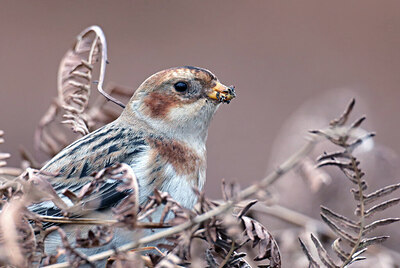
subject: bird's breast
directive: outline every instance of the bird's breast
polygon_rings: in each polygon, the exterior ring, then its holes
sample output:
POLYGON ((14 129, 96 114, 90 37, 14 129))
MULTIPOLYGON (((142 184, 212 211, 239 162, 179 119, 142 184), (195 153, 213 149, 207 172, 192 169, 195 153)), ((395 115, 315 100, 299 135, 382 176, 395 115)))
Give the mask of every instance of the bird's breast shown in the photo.
POLYGON ((132 165, 138 179, 140 188, 140 196, 142 201, 146 200, 149 195, 156 189, 170 193, 171 196, 183 206, 191 208, 197 200, 192 189, 193 187, 201 189, 205 181, 205 173, 206 167, 205 152, 199 151, 189 145, 178 141, 165 138, 154 137, 150 137, 146 139, 150 149, 145 153, 139 161, 132 165))
POLYGON ((154 157, 157 161, 169 164, 173 167, 177 175, 194 175, 199 168, 204 164, 204 156, 195 151, 191 146, 182 142, 170 139, 160 138, 147 138, 148 143, 152 149, 153 159, 154 157))

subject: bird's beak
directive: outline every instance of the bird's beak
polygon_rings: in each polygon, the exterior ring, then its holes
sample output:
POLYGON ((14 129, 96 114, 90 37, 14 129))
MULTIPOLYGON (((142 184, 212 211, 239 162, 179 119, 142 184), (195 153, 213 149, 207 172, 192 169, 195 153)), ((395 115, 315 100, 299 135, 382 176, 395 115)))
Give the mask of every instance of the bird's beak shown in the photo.
POLYGON ((211 89, 207 94, 207 96, 211 99, 218 100, 219 102, 223 102, 228 103, 234 98, 236 97, 235 90, 234 86, 227 87, 219 82, 216 82, 216 85, 213 87, 211 89))

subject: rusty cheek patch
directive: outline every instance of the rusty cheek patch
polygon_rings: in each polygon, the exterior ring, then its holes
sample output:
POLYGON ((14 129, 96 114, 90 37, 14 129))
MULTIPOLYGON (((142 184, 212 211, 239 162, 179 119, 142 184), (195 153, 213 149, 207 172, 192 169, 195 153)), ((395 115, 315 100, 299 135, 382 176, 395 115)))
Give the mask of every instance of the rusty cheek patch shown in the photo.
POLYGON ((150 116, 154 118, 166 118, 171 109, 175 107, 180 106, 187 104, 191 104, 197 101, 199 97, 194 97, 186 99, 181 99, 175 95, 158 92, 153 92, 144 98, 144 103, 150 116))
POLYGON ((149 114, 151 117, 160 118, 165 118, 169 112, 171 108, 177 106, 179 100, 174 96, 163 94, 157 92, 153 92, 144 98, 144 103, 148 109, 149 114))
POLYGON ((196 174, 199 167, 203 164, 201 158, 192 150, 187 146, 183 144, 176 141, 168 140, 153 139, 149 139, 148 141, 150 145, 154 148, 159 155, 166 163, 170 163, 174 168, 178 175, 185 175, 196 174))

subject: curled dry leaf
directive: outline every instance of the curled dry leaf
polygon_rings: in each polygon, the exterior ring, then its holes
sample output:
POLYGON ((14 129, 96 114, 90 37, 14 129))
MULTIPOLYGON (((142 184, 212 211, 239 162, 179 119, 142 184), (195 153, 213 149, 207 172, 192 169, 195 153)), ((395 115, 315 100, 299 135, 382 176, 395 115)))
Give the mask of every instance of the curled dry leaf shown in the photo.
POLYGON ((117 191, 122 192, 128 193, 128 196, 113 209, 116 219, 126 227, 133 229, 136 225, 138 215, 139 211, 139 188, 138 184, 137 179, 132 169, 129 165, 121 163, 114 166, 110 171, 111 178, 120 180, 124 182, 117 187, 117 191))
POLYGON ((21 180, 19 180, 23 186, 23 193, 24 191, 23 201, 25 206, 28 206, 34 203, 39 203, 45 201, 51 201, 59 208, 64 211, 68 211, 68 205, 59 197, 51 184, 48 180, 49 178, 54 177, 55 174, 47 174, 40 171, 28 168, 21 176, 21 180))
POLYGON ((122 218, 119 219, 123 222, 124 220, 124 215, 128 218, 128 214, 136 216, 139 210, 139 203, 138 198, 139 190, 136 177, 132 169, 129 165, 123 163, 119 163, 107 168, 106 168, 94 173, 89 176, 84 178, 80 178, 81 182, 83 180, 89 181, 80 188, 79 192, 74 192, 68 189, 63 190, 63 195, 69 198, 73 204, 67 211, 75 215, 83 215, 82 213, 98 209, 101 203, 105 191, 112 191, 110 198, 119 197, 120 199, 125 198, 114 210, 114 212, 118 212, 122 218), (109 190, 110 185, 112 185, 115 190, 109 190), (129 202, 129 210, 126 209, 129 202))
POLYGON ((259 253, 254 260, 257 261, 268 259, 270 263, 269 262, 270 267, 281 267, 281 258, 277 242, 275 240, 271 234, 265 229, 265 227, 255 220, 245 216, 241 218, 245 226, 245 231, 247 236, 253 243, 253 248, 259 245, 259 253))
MULTIPOLYGON (((60 248, 58 254, 55 256, 48 256, 48 259, 53 261, 58 257, 63 254, 66 255, 69 264, 73 267, 78 267, 83 264, 86 264, 93 268, 96 267, 95 265, 88 260, 87 256, 82 253, 78 251, 70 244, 68 240, 67 235, 63 229, 58 227, 56 227, 56 231, 57 231, 61 239, 62 243, 62 248, 60 248)), ((50 261, 46 261, 44 262, 48 262, 50 261)))
MULTIPOLYGON (((105 124, 115 119, 120 113, 110 110, 102 110, 108 100, 113 102, 124 108, 124 104, 104 91, 103 86, 107 61, 107 46, 104 34, 100 27, 96 26, 90 26, 84 30, 77 36, 76 40, 71 49, 67 51, 62 60, 59 67, 57 82, 58 96, 52 103, 47 111, 40 121, 39 125, 35 133, 35 147, 43 151, 51 156, 53 156, 71 142, 64 128, 57 124, 62 120, 62 124, 69 125, 73 131, 82 135, 86 135, 95 128, 105 124), (98 90, 102 95, 90 108, 89 101, 91 90, 91 86, 96 81, 98 90), (94 79, 93 74, 94 64, 100 60, 100 71, 98 79, 94 79)), ((111 89, 115 94, 126 99, 133 91, 120 86, 114 85, 111 89)))
POLYGON ((244 206, 244 207, 238 214, 237 216, 239 219, 247 213, 250 208, 258 202, 258 200, 253 200, 249 202, 244 206))
POLYGON ((113 228, 112 228, 108 226, 97 226, 93 229, 89 230, 86 237, 82 237, 81 234, 80 229, 77 229, 76 236, 76 246, 79 247, 84 248, 88 248, 99 247, 107 244, 112 240, 113 236, 113 228))
POLYGON ((339 127, 344 125, 347 121, 349 117, 349 116, 353 109, 355 105, 355 99, 353 98, 349 103, 347 107, 341 116, 337 119, 332 120, 330 123, 330 127, 339 127))
POLYGON ((101 187, 105 182, 106 178, 105 177, 106 170, 104 169, 99 172, 95 174, 92 180, 83 186, 77 194, 67 189, 64 190, 63 193, 64 196, 68 197, 75 206, 80 206, 82 202, 86 198, 90 198, 91 194, 94 193, 99 192, 99 191, 101 187))
POLYGON ((299 241, 303 252, 306 256, 308 260, 309 264, 308 267, 311 268, 318 268, 320 267, 313 257, 309 250, 306 246, 304 242, 299 238, 299 241))

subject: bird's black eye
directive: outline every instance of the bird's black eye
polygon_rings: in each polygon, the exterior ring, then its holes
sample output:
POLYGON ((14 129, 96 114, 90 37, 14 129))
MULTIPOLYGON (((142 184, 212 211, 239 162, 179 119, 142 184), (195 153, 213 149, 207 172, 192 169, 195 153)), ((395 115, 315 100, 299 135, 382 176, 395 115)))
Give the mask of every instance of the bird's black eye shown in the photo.
POLYGON ((175 83, 174 87, 176 91, 181 92, 182 92, 186 91, 188 87, 187 83, 181 81, 176 83, 175 83))

